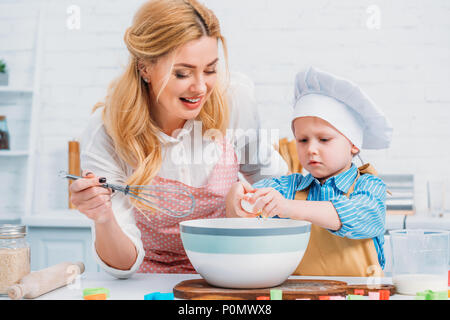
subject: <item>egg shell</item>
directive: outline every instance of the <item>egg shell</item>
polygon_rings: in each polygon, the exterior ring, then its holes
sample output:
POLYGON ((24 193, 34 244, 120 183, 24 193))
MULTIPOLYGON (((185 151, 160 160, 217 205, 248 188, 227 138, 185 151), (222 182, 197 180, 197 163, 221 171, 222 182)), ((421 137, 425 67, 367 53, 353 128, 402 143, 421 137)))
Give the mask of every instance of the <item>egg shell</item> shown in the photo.
POLYGON ((241 201, 241 205, 244 210, 250 213, 253 213, 254 204, 252 204, 247 201, 243 199, 241 201))

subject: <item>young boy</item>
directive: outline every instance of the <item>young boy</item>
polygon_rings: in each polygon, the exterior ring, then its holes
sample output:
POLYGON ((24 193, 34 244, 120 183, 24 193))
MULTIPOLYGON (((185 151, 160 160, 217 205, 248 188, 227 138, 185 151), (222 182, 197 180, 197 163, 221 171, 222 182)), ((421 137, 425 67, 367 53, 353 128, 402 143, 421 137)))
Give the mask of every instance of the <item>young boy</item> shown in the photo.
POLYGON ((232 188, 227 199, 227 216, 254 217, 260 214, 264 217, 278 217, 309 221, 312 225, 308 247, 300 264, 294 274, 301 275, 342 276, 380 276, 385 264, 383 250, 384 238, 386 186, 369 163, 358 169, 352 162, 354 156, 358 155, 361 149, 383 149, 389 146, 392 133, 392 128, 384 115, 368 97, 356 86, 351 82, 313 68, 308 69, 297 74, 295 85, 295 102, 292 120, 292 128, 297 144, 297 151, 301 165, 310 173, 306 176, 296 173, 278 178, 264 179, 250 186, 241 182, 236 183, 232 188), (241 205, 242 198, 254 206, 252 213, 246 212, 241 205))

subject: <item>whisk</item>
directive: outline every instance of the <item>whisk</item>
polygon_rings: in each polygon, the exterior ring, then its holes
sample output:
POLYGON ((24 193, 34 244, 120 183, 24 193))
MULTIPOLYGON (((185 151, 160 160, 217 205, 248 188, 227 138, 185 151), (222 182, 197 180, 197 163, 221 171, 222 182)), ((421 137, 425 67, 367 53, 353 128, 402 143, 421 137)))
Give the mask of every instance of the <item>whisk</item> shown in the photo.
MULTIPOLYGON (((177 218, 182 218, 192 214, 195 206, 195 199, 191 192, 186 188, 174 184, 156 185, 126 185, 126 186, 108 183, 102 183, 101 187, 110 189, 121 192, 125 195, 129 196, 136 200, 143 209, 147 209, 151 211, 157 210, 169 216, 177 218), (172 199, 174 195, 178 196, 176 200, 172 199)), ((59 173, 59 177, 76 180, 84 177, 68 174, 63 171, 59 173)), ((148 219, 147 215, 142 212, 137 205, 137 209, 148 219)))

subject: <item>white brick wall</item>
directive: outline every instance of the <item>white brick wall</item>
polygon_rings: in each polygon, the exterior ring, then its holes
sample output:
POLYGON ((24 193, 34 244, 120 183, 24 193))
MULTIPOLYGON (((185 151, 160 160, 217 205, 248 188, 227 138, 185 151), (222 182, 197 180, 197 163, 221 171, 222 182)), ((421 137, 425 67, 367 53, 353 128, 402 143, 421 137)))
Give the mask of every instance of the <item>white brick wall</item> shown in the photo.
MULTIPOLYGON (((426 211, 426 180, 433 176, 450 176, 450 143, 450 19, 450 0, 320 0, 310 1, 288 0, 207 0, 207 5, 213 9, 219 18, 229 46, 231 69, 246 73, 254 80, 264 127, 281 129, 281 136, 290 136, 289 122, 294 76, 299 69, 310 64, 355 80, 382 107, 391 120, 395 128, 392 146, 389 150, 364 152, 362 158, 373 163, 381 173, 414 173, 416 178, 416 205, 420 215, 426 211), (380 29, 369 29, 366 24, 371 15, 366 9, 375 4, 381 12, 380 29)), ((133 14, 142 1, 80 0, 65 1, 1 0, 0 5, 0 56, 7 60, 11 71, 11 84, 32 85, 33 55, 38 4, 48 2, 48 14, 45 21, 44 58, 41 79, 42 109, 40 120, 39 193, 35 200, 38 211, 65 208, 67 203, 66 182, 57 179, 56 172, 67 167, 67 141, 80 133, 93 105, 104 96, 108 83, 121 71, 120 67, 126 63, 127 53, 122 39, 125 28, 130 24, 133 14), (66 8, 71 5, 78 5, 81 10, 81 29, 68 30, 66 8)), ((2 173, 11 166, 0 161, 2 173)))

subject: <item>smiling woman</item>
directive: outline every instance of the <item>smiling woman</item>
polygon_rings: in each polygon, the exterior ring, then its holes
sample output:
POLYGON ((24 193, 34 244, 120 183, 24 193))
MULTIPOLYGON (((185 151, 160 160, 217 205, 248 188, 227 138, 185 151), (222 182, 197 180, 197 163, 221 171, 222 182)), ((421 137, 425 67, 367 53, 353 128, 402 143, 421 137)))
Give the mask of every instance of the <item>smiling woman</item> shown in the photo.
MULTIPOLYGON (((225 198, 231 187, 238 179, 239 172, 251 183, 266 177, 267 171, 278 176, 286 173, 287 165, 269 143, 260 143, 260 138, 239 140, 227 136, 229 132, 259 131, 260 125, 251 82, 244 76, 228 76, 226 43, 214 12, 194 0, 152 0, 144 3, 135 15, 132 25, 125 31, 124 40, 130 54, 129 62, 123 74, 111 83, 105 102, 97 104, 81 140, 81 164, 84 178, 71 183, 71 200, 78 210, 93 220, 94 256, 101 267, 116 277, 125 278, 136 272, 195 273, 180 240, 179 223, 184 220, 225 217, 225 198), (161 186, 175 185, 189 191, 195 200, 195 207, 192 214, 184 218, 167 216, 158 211, 142 208, 123 194, 115 193, 113 197, 110 190, 100 187, 108 178, 108 183, 161 186), (220 69, 220 43, 223 50, 225 70, 220 69), (250 156, 239 162, 237 152, 250 156), (203 157, 195 157, 204 154, 209 155, 207 160, 203 157), (186 161, 178 160, 185 154, 186 161)), ((176 207, 180 200, 175 194, 169 200, 176 207)))

